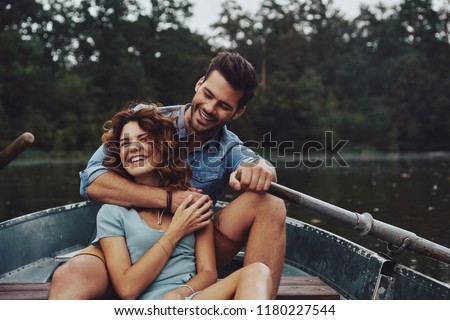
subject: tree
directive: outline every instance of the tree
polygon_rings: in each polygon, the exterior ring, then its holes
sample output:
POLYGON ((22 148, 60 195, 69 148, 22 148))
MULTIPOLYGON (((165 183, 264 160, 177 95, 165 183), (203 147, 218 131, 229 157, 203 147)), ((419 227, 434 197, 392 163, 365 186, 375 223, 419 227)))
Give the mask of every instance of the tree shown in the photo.
POLYGON ((33 130, 34 126, 25 126, 26 119, 37 109, 41 108, 52 94, 51 88, 53 84, 52 67, 49 63, 39 40, 34 40, 22 41, 20 33, 16 30, 13 29, 0 32, 0 103, 3 113, 1 129, 1 136, 8 140, 18 135, 26 130, 33 130))

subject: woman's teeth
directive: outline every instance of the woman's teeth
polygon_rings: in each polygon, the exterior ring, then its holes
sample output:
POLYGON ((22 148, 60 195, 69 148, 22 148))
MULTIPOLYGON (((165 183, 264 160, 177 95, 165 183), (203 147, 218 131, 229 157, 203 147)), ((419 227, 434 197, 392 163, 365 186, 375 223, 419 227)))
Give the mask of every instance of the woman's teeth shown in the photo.
POLYGON ((129 162, 132 163, 134 163, 140 161, 144 161, 145 159, 145 157, 143 156, 138 156, 130 158, 129 162))

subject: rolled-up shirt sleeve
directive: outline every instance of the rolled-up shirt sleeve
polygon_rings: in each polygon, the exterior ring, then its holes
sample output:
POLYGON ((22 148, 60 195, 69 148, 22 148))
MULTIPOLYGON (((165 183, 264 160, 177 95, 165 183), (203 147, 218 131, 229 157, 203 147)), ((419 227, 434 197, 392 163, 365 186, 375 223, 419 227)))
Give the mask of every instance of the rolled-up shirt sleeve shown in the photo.
POLYGON ((227 161, 228 165, 232 172, 236 171, 243 162, 252 163, 262 158, 256 153, 249 148, 241 144, 237 144, 239 145, 235 145, 232 149, 231 152, 228 152, 228 157, 227 161))
POLYGON ((101 164, 106 155, 106 149, 102 144, 92 156, 89 161, 85 169, 79 172, 80 178, 80 194, 84 199, 89 199, 87 192, 88 187, 96 178, 105 173, 109 170, 101 164))

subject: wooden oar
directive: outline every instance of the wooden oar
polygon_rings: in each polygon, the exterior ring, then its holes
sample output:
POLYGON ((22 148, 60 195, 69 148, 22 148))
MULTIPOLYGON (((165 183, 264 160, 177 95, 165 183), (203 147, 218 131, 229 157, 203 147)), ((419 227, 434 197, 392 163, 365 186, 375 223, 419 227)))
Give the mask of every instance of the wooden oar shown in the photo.
POLYGON ((34 142, 35 138, 30 132, 24 133, 15 140, 0 153, 0 170, 6 166, 13 160, 22 152, 34 142))
POLYGON ((342 223, 345 225, 354 229, 362 235, 370 235, 389 244, 397 247, 399 251, 405 249, 450 264, 450 249, 420 237, 414 233, 374 219, 369 213, 365 213, 361 214, 344 209, 286 187, 276 183, 272 182, 268 192, 271 194, 316 212, 322 215, 342 223))
MULTIPOLYGON (((391 250, 391 253, 399 253, 404 249, 410 251, 450 264, 450 249, 420 237, 414 233, 374 219, 369 213, 365 213, 361 214, 349 211, 297 191, 273 182, 267 192, 280 198, 311 210, 324 216, 330 218, 356 230, 362 235, 370 235, 378 239, 386 242, 391 246, 397 247, 391 250)), ((240 174, 236 174, 236 178, 240 181, 240 174)))

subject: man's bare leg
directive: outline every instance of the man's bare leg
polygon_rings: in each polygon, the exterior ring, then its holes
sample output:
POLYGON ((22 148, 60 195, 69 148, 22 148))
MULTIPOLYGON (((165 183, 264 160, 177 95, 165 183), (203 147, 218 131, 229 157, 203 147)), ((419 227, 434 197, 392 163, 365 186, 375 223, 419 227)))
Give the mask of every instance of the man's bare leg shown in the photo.
MULTIPOLYGON (((244 259, 244 265, 249 265, 256 262, 262 262, 270 268, 272 275, 273 283, 271 299, 275 299, 280 281, 286 249, 286 231, 285 227, 286 209, 283 200, 267 194, 262 194, 246 192, 233 201, 225 208, 221 212, 219 218, 219 230, 230 239, 234 241, 246 241, 246 251, 244 259)), ((218 256, 223 253, 217 252, 218 256)))
POLYGON ((101 299, 105 298, 109 285, 109 280, 107 271, 105 265, 101 259, 92 255, 80 255, 72 258, 66 263, 58 268, 56 270, 52 278, 52 282, 49 294, 49 299, 76 300, 101 299))

